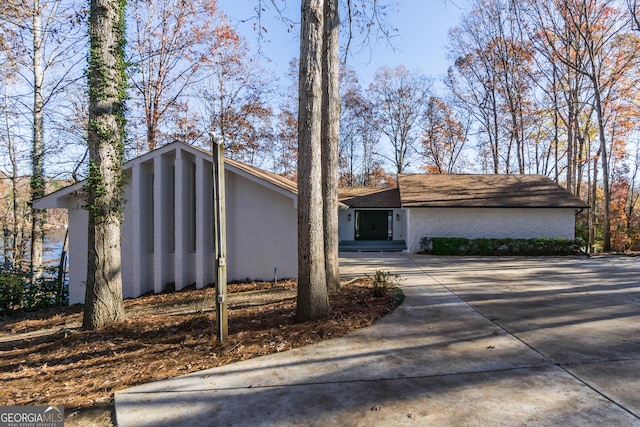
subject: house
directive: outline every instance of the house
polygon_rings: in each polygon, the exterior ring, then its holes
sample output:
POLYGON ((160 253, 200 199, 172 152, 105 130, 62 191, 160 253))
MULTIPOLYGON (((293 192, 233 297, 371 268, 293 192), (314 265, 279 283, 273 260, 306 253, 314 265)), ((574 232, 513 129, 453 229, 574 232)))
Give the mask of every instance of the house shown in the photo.
POLYGON ((411 252, 419 251, 421 237, 505 238, 575 238, 575 214, 587 208, 587 204, 564 189, 547 177, 540 175, 483 175, 399 174, 397 188, 383 189, 359 188, 341 189, 339 200, 349 208, 339 211, 339 238, 342 250, 407 250, 411 252))
MULTIPOLYGON (((147 153, 128 162, 124 167, 126 177, 122 248, 123 297, 134 297, 150 292, 156 293, 171 289, 179 290, 191 285, 202 288, 215 282, 212 199, 213 195, 212 164, 211 153, 180 142, 176 142, 147 153)), ((279 277, 297 277, 297 189, 295 183, 282 177, 226 158, 225 173, 227 236, 227 274, 229 280, 256 279, 266 280, 274 278, 274 272, 279 277)), ((84 302, 87 265, 88 218, 83 191, 84 182, 79 182, 34 201, 35 208, 66 208, 69 215, 69 304, 84 302)))
MULTIPOLYGON (((341 250, 399 250, 418 251, 421 237, 515 238, 552 237, 574 239, 575 213, 588 206, 545 176, 529 175, 456 175, 400 174, 397 189, 343 188, 339 190, 339 237, 341 250)), ((180 142, 175 142, 142 155, 126 163, 124 169, 126 176, 122 248, 123 297, 135 297, 147 293, 181 289, 193 285, 200 289, 215 282, 213 227, 213 189, 211 153, 180 142)), ((227 273, 229 280, 257 279, 262 280, 297 276, 297 185, 288 179, 226 158, 225 172, 227 235, 227 273)), ((88 213, 85 207, 84 182, 79 182, 34 201, 34 208, 66 208, 69 220, 69 304, 83 303, 87 270, 88 213)))

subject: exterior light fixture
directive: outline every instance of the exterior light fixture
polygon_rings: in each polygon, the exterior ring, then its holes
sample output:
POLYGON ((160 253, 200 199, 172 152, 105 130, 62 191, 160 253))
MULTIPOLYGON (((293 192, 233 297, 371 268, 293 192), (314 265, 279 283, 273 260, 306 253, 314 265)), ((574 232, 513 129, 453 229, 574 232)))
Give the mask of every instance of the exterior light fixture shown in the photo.
POLYGON ((396 221, 400 221, 400 217, 399 213, 396 213, 396 221))
POLYGON ((351 213, 349 213, 347 218, 349 222, 350 221, 351 221, 352 216, 351 213))

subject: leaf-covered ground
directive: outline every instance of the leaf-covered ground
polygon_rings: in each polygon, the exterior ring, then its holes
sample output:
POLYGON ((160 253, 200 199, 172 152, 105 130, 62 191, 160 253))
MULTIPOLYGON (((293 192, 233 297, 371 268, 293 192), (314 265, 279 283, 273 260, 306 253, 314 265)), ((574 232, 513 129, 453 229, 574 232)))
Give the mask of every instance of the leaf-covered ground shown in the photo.
POLYGON ((111 423, 113 395, 115 391, 139 384, 180 375, 293 348, 344 335, 350 331, 370 325, 377 319, 393 311, 396 303, 388 296, 375 298, 367 278, 344 285, 339 293, 331 296, 331 316, 325 320, 302 323, 295 323, 295 281, 278 282, 277 287, 270 283, 256 282, 229 286, 229 338, 221 343, 216 338, 215 289, 192 290, 146 296, 125 301, 128 317, 126 321, 96 332, 80 330, 82 312, 79 306, 18 315, 0 320, 0 401, 4 405, 65 405, 65 425, 107 425, 111 423))

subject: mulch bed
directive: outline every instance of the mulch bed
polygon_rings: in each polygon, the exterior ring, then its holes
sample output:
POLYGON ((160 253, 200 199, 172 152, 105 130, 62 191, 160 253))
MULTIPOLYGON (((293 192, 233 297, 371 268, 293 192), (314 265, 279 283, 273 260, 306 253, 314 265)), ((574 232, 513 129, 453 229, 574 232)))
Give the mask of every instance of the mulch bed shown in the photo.
POLYGON ((213 289, 194 290, 146 296, 125 301, 129 319, 98 331, 83 331, 80 327, 82 308, 51 309, 38 313, 27 313, 0 320, 0 401, 4 405, 64 405, 67 416, 81 414, 96 407, 111 411, 113 392, 135 385, 172 377, 289 349, 344 335, 349 332, 369 325, 395 308, 393 301, 387 297, 374 297, 368 279, 362 279, 345 286, 336 294, 330 296, 331 314, 329 318, 319 321, 295 323, 295 281, 285 281, 277 284, 257 282, 229 285, 229 292, 236 292, 229 299, 229 338, 222 343, 217 340, 213 289))

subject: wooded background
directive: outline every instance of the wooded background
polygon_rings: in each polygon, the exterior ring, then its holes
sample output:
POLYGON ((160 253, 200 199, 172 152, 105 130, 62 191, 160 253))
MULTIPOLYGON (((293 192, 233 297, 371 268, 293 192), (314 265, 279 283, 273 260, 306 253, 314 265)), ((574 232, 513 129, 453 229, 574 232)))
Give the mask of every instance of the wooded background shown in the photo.
MULTIPOLYGON (((593 251, 640 250, 640 219, 637 212, 640 162, 639 134, 640 124, 638 12, 635 0, 469 0, 459 24, 450 30, 447 51, 451 63, 447 77, 439 82, 422 72, 399 67, 380 67, 370 83, 362 82, 355 71, 343 65, 340 71, 340 110, 339 181, 342 186, 392 186, 399 172, 545 174, 590 204, 591 209, 580 216, 578 233, 593 251)), ((209 149, 211 132, 224 135, 227 156, 297 180, 297 138, 298 78, 297 59, 293 58, 289 76, 275 76, 262 65, 264 58, 252 51, 214 0, 130 0, 126 10, 128 81, 126 158, 132 158, 154 148, 178 140, 209 149)), ((41 260, 47 214, 32 210, 27 203, 53 189, 87 177, 88 96, 85 79, 88 53, 87 3, 77 0, 4 0, 0 5, 0 220, 2 224, 5 267, 24 268, 29 259, 41 260)), ((352 7, 356 27, 342 26, 342 52, 357 38, 367 40, 372 21, 384 24, 384 9, 394 4, 391 0, 375 9, 352 7)), ((42 274, 38 261, 32 274, 42 274)), ((344 23, 346 6, 341 5, 344 23)))

